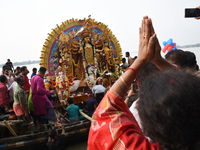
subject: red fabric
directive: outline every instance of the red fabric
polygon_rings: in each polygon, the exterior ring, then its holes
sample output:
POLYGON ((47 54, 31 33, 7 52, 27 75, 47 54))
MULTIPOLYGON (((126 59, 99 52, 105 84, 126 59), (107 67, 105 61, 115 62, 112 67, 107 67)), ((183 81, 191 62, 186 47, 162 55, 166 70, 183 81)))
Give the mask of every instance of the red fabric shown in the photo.
POLYGON ((146 137, 143 134, 131 112, 129 110, 127 106, 124 102, 123 100, 116 92, 112 91, 108 91, 99 105, 92 117, 92 120, 89 134, 88 143, 88 150, 123 150, 159 150, 161 149, 158 143, 150 143, 146 137))
POLYGON ((24 75, 22 74, 24 78, 25 82, 24 87, 23 85, 25 92, 30 90, 30 86, 29 81, 27 75, 24 75))
POLYGON ((9 104, 8 90, 5 84, 0 82, 0 105, 9 104))

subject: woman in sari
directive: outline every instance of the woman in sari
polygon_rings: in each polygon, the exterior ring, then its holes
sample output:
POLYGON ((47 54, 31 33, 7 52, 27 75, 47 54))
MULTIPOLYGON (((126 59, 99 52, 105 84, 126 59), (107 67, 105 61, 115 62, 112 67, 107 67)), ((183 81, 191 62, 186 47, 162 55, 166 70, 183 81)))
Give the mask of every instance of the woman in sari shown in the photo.
POLYGON ((181 149, 199 149, 199 130, 200 123, 199 119, 200 113, 199 106, 200 108, 200 101, 199 103, 200 96, 199 92, 200 88, 200 81, 197 77, 177 71, 175 71, 160 73, 149 79, 144 83, 140 89, 139 96, 140 97, 138 109, 139 114, 143 128, 144 134, 141 130, 132 114, 124 102, 124 99, 131 84, 136 78, 137 81, 137 75, 146 64, 151 61, 161 70, 171 69, 175 69, 175 67, 161 57, 160 52, 161 48, 153 29, 151 19, 145 16, 142 22, 142 25, 140 29, 140 39, 138 57, 130 67, 126 71, 115 83, 106 94, 93 115, 91 125, 88 142, 88 149, 91 150, 112 150, 110 149, 117 150, 147 150, 174 149, 172 150, 181 149), (151 142, 143 135, 150 137, 151 142), (184 88, 187 84, 190 88, 184 88))

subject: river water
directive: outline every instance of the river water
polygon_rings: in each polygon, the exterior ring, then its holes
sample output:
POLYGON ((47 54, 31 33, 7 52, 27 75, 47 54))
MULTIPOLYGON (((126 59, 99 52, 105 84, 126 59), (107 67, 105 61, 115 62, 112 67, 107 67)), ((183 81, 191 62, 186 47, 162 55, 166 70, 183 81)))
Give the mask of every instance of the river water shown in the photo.
POLYGON ((67 147, 66 150, 87 150, 87 139, 86 141, 77 143, 77 144, 72 145, 67 147))

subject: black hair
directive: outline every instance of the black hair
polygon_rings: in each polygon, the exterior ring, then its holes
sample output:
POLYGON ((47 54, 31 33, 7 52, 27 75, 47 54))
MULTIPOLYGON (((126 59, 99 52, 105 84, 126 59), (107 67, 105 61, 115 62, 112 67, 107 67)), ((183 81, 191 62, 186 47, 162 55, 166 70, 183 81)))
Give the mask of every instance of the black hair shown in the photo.
POLYGON ((196 57, 194 53, 189 51, 185 51, 185 53, 187 57, 187 65, 186 66, 190 68, 191 68, 195 67, 196 63, 196 57))
POLYGON ((128 52, 126 52, 126 55, 130 56, 130 53, 128 52))
POLYGON ((67 100, 69 104, 73 104, 73 98, 69 97, 67 100))
POLYGON ((199 67, 197 63, 195 66, 195 70, 198 71, 199 71, 199 67))
POLYGON ((21 72, 26 70, 27 67, 26 66, 22 66, 21 68, 21 72))
POLYGON ((5 64, 2 68, 3 71, 6 67, 6 69, 10 68, 6 65, 5 64))
POLYGON ((141 86, 142 85, 146 78, 150 77, 150 76, 154 75, 159 72, 161 71, 151 62, 150 62, 146 64, 138 74, 137 76, 139 81, 140 81, 141 86))
POLYGON ((169 52, 165 55, 165 59, 167 59, 169 61, 174 61, 172 62, 181 68, 184 68, 187 64, 187 57, 184 51, 179 49, 175 49, 177 50, 173 50, 169 52))
POLYGON ((46 70, 46 68, 44 67, 40 67, 39 72, 43 74, 45 74, 46 70))
POLYGON ((140 89, 139 94, 140 99, 138 103, 138 111, 141 121, 143 127, 143 131, 146 136, 150 137, 151 142, 158 142, 163 150, 183 150, 200 149, 200 118, 199 120, 200 112, 200 80, 199 78, 188 73, 184 72, 180 70, 175 71, 171 70, 171 71, 162 72, 155 75, 145 80, 140 89))
POLYGON ((55 139, 56 134, 56 130, 54 129, 53 129, 49 132, 49 136, 51 139, 55 139))
POLYGON ((21 82, 21 79, 24 78, 22 75, 18 75, 16 79, 17 84, 18 83, 21 82))
POLYGON ((22 69, 18 66, 17 68, 16 66, 16 70, 20 70, 22 69))
POLYGON ((3 68, 3 71, 8 70, 9 70, 7 66, 3 68))
POLYGON ((124 58, 122 58, 122 62, 125 63, 126 61, 126 59, 124 58))
POLYGON ((7 59, 7 61, 10 61, 10 59, 7 59))
POLYGON ((38 68, 33 68, 32 70, 33 72, 38 70, 36 69, 38 68))
POLYGON ((4 83, 6 80, 7 79, 5 75, 1 75, 0 78, 0 82, 4 83))

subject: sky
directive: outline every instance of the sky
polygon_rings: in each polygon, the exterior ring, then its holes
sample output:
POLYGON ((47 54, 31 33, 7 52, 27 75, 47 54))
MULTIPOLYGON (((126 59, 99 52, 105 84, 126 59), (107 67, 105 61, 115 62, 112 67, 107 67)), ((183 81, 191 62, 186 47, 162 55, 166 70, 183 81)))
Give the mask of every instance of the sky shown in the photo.
POLYGON ((72 18, 79 19, 87 18, 89 15, 97 21, 106 24, 117 38, 121 46, 123 55, 128 51, 130 52, 132 57, 137 54, 139 42, 139 28, 144 15, 148 15, 152 20, 156 33, 161 45, 163 41, 166 41, 170 38, 179 45, 184 45, 200 43, 200 20, 184 18, 184 12, 185 8, 194 8, 200 5, 199 0, 150 0, 99 0, 101 1, 93 0, 0 0, 0 52, 1 50, 0 59, 0 65, 6 62, 8 58, 13 62, 32 60, 39 60, 42 48, 48 33, 51 33, 52 29, 56 27, 56 24, 60 25, 63 22, 72 18))

